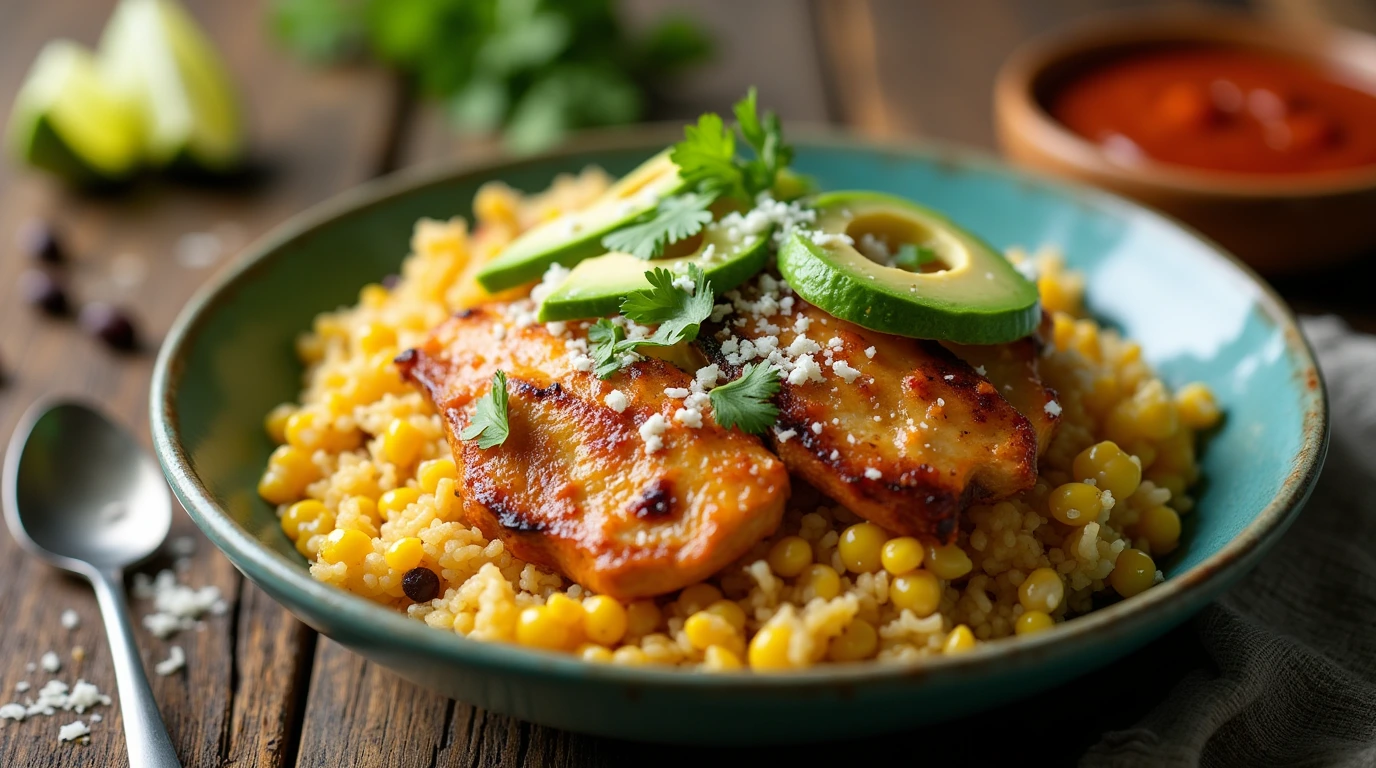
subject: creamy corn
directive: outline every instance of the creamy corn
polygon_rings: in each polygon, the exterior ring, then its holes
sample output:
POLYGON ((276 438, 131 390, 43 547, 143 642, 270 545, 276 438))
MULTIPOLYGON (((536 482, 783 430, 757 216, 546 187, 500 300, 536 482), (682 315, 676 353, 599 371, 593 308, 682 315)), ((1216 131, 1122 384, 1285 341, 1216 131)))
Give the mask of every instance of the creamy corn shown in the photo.
POLYGON ((1197 481, 1196 432, 1217 424, 1221 412, 1206 386, 1191 383, 1172 396, 1142 360, 1140 346, 1082 316, 1083 281, 1051 253, 1010 253, 1011 259, 1036 263, 1044 305, 1053 315, 1053 347, 1040 363, 1044 380, 1057 391, 1063 422, 1043 460, 1037 486, 1013 498, 969 509, 954 545, 896 536, 823 499, 797 494, 778 531, 716 577, 670 596, 622 604, 513 557, 502 545, 463 523, 455 488, 459 481, 439 417, 417 391, 403 383, 390 360, 401 350, 417 345, 452 312, 491 299, 471 278, 483 262, 526 227, 584 205, 610 183, 596 170, 558 179, 547 192, 525 198, 496 182, 481 188, 475 200, 476 226, 471 233, 463 220, 420 221, 396 287, 364 286, 355 307, 320 315, 297 345, 307 369, 299 402, 276 407, 265 418, 265 431, 278 443, 259 484, 260 495, 278 507, 283 531, 310 562, 314 578, 372 599, 435 627, 474 638, 565 652, 594 663, 680 666, 710 671, 801 669, 819 663, 915 659, 970 650, 986 640, 1040 632, 1092 608, 1097 596, 1137 594, 1163 579, 1154 561, 1178 547, 1182 522, 1194 506, 1187 490, 1197 481))

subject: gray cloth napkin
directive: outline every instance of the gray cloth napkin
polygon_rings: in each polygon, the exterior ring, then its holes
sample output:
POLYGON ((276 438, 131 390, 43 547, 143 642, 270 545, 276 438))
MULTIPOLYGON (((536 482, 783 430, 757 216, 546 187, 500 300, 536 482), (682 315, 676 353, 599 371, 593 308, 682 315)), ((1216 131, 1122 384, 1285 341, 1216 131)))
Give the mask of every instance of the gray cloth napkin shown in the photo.
POLYGON ((1376 337, 1356 334, 1335 318, 1311 318, 1303 323, 1326 379, 1332 412, 1331 448, 1317 488, 1300 518, 1256 570, 1198 617, 1194 623, 1211 664, 1191 671, 1135 728, 1107 733, 1082 759, 1081 766, 1376 766, 1376 337))

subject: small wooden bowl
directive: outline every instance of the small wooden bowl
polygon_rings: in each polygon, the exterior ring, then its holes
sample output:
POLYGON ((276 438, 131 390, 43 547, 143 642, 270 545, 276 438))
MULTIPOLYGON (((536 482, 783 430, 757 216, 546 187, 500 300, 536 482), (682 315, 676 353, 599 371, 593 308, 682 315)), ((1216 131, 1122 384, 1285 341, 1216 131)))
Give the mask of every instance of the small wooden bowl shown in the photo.
POLYGON ((1376 88, 1376 36, 1332 28, 1279 25, 1232 13, 1150 13, 1115 14, 1074 25, 1030 42, 1014 53, 1001 68, 995 88, 996 128, 1003 151, 1015 164, 1085 181, 1138 200, 1175 217, 1206 234, 1265 274, 1293 273, 1333 263, 1376 249, 1376 166, 1296 176, 1258 176, 1195 169, 1147 161, 1131 166, 1115 163, 1098 147, 1056 121, 1045 107, 1049 95, 1083 69, 1133 49, 1166 44, 1199 43, 1258 49, 1310 60, 1376 88))

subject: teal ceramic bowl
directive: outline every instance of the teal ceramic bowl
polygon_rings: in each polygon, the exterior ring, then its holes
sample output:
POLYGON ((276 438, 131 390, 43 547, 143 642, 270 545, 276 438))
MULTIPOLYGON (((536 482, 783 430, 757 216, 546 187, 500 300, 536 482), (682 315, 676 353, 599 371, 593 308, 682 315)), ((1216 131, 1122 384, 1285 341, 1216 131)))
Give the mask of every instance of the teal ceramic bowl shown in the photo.
POLYGON ((1140 342, 1145 355, 1171 385, 1202 379, 1212 387, 1228 416, 1202 454, 1205 482, 1179 552, 1164 564, 1166 583, 1039 635, 987 643, 970 653, 911 666, 854 664, 785 675, 718 675, 586 664, 569 657, 465 640, 313 580, 254 487, 271 447, 260 426, 268 409, 297 395, 301 372, 292 342, 318 312, 354 302, 360 287, 398 269, 416 218, 467 215, 478 185, 497 178, 525 190, 542 189, 557 173, 595 164, 621 174, 668 142, 662 132, 596 138, 574 149, 523 161, 399 176, 379 181, 306 212, 263 239, 193 299, 175 324, 158 359, 151 395, 152 430, 158 455, 177 496, 199 526, 242 572, 311 627, 419 684, 472 704, 542 724, 612 737, 685 743, 746 744, 853 737, 952 718, 1032 694, 1103 665, 1143 645, 1199 610, 1252 567, 1299 513, 1318 475, 1327 440, 1326 397, 1315 361, 1288 310, 1251 272, 1214 246, 1164 218, 1115 197, 1014 172, 987 158, 944 148, 883 146, 825 137, 799 140, 796 165, 829 189, 866 188, 903 195, 946 212, 997 246, 1056 244, 1087 278, 1089 304, 1096 315, 1140 342))

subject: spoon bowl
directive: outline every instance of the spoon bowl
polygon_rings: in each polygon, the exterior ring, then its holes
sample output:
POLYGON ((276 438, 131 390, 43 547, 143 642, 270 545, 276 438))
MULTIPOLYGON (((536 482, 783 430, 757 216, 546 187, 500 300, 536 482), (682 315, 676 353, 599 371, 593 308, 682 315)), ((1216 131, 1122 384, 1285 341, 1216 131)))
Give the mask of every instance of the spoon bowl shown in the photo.
POLYGON ((170 496, 158 466, 127 432, 91 408, 71 401, 37 406, 17 432, 9 451, 5 475, 5 506, 11 529, 25 548, 64 569, 86 574, 89 568, 124 568, 149 557, 166 538, 172 519, 170 496))

